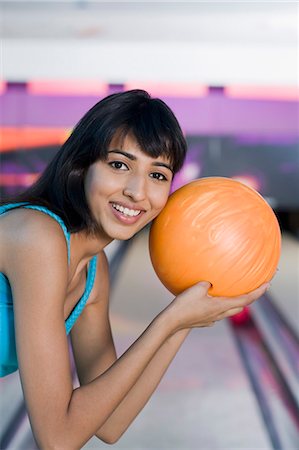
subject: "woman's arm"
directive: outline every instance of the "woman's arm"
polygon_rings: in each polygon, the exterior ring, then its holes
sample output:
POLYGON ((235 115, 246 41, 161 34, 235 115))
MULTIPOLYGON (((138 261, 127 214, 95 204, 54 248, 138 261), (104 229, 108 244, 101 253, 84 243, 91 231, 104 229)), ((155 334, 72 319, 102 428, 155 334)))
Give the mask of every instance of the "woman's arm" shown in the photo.
MULTIPOLYGON (((116 359, 116 354, 112 338, 108 314, 109 304, 109 276, 107 259, 103 253, 98 256, 97 273, 94 288, 91 294, 91 301, 78 319, 71 333, 72 346, 78 375, 81 385, 88 384, 112 365, 116 359)), ((96 434, 98 438, 110 444, 117 441, 147 402, 154 391, 190 330, 186 329, 179 331, 169 338, 164 343, 154 356, 130 391, 96 434)))
MULTIPOLYGON (((112 365, 116 358, 115 350, 111 336, 108 314, 108 294, 109 287, 107 261, 99 260, 94 303, 86 308, 74 328, 72 334, 73 349, 81 385, 89 383, 112 365)), ((182 329, 167 338, 153 357, 126 396, 95 434, 100 439, 111 444, 117 441, 147 402, 157 386, 191 329, 182 329)), ((227 317, 238 312, 243 308, 233 308, 223 315, 227 317)), ((209 284, 205 284, 208 290, 209 284)))
POLYGON ((116 442, 126 430, 151 397, 168 368, 190 331, 189 329, 185 329, 179 331, 167 339, 151 360, 135 384, 120 404, 111 415, 101 428, 97 431, 96 436, 100 439, 108 443, 112 444, 116 442))

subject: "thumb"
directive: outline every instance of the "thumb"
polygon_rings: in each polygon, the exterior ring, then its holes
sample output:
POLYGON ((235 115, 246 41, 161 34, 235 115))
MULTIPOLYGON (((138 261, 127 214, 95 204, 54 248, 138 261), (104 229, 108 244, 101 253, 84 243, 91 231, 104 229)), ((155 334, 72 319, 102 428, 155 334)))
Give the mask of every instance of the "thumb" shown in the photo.
POLYGON ((212 284, 210 282, 206 281, 201 281, 197 283, 197 286, 202 288, 206 294, 208 291, 212 286, 212 284))

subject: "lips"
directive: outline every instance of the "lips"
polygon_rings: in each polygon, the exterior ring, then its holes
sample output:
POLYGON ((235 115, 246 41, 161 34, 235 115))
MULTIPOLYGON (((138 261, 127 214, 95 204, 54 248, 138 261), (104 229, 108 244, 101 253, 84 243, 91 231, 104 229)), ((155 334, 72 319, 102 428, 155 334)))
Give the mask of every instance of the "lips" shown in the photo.
POLYGON ((130 217, 136 216, 140 214, 141 210, 137 209, 130 208, 126 207, 123 207, 123 206, 116 203, 112 203, 113 208, 117 210, 126 216, 132 216, 130 217))
POLYGON ((116 218, 121 222, 125 224, 132 224, 136 223, 139 219, 145 212, 144 210, 138 209, 137 210, 136 205, 133 209, 130 205, 126 205, 122 203, 116 202, 111 202, 110 205, 113 213, 116 218))

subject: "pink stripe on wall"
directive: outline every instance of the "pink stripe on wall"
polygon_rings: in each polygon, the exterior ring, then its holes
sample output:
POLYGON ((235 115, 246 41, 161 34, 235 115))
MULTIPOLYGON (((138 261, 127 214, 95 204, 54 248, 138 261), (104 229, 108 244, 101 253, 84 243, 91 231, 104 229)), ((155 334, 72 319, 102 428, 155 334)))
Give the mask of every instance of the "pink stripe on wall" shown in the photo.
POLYGON ((4 81, 0 81, 0 95, 3 94, 6 89, 6 82, 4 81))
POLYGON ((27 93, 35 95, 41 94, 52 95, 58 94, 63 95, 108 95, 109 88, 108 84, 97 80, 62 80, 64 81, 57 80, 53 80, 49 81, 45 80, 33 80, 27 83, 27 93))
POLYGON ((144 82, 132 81, 124 85, 124 90, 139 89, 143 89, 150 93, 151 95, 156 96, 163 96, 186 97, 194 97, 194 98, 206 96, 208 94, 209 90, 208 86, 205 86, 198 83, 178 83, 144 82))
POLYGON ((280 86, 225 86, 225 96, 236 98, 253 99, 277 100, 294 101, 299 101, 299 87, 297 86, 284 87, 280 86))

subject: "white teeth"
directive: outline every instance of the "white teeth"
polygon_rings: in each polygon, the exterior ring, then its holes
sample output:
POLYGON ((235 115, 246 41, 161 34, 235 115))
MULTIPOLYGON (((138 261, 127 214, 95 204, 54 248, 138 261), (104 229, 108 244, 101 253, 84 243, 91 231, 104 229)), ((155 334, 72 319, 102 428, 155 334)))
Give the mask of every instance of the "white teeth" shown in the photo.
POLYGON ((125 208, 123 206, 113 203, 112 206, 117 210, 121 212, 122 214, 133 217, 133 216, 137 216, 140 212, 140 210, 136 210, 125 208))

